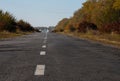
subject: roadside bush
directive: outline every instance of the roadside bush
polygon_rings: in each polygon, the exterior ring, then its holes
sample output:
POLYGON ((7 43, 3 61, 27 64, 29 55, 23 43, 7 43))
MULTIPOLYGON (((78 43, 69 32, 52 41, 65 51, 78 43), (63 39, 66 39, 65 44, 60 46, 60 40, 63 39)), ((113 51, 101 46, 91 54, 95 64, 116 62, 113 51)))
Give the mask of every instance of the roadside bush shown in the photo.
POLYGON ((29 31, 35 31, 35 29, 28 23, 22 20, 21 20, 17 22, 17 24, 20 30, 24 32, 29 31))
POLYGON ((18 30, 26 32, 26 31, 30 32, 28 31, 35 31, 35 30, 29 23, 22 20, 21 20, 17 22, 14 16, 8 12, 3 12, 1 9, 0 12, 0 31, 5 31, 17 33, 15 32, 18 31, 18 30))
POLYGON ((1 11, 0 12, 0 26, 1 24, 0 29, 3 30, 11 32, 15 32, 16 30, 16 26, 15 28, 16 22, 16 20, 10 13, 6 12, 5 13, 1 11))
POLYGON ((120 34, 120 21, 116 22, 115 22, 103 25, 100 29, 101 32, 112 33, 120 34))
POLYGON ((72 25, 74 24, 69 24, 71 23, 67 24, 66 28, 65 29, 66 32, 72 32, 76 31, 76 28, 72 25))
POLYGON ((42 32, 38 29, 35 29, 36 32, 42 32))
POLYGON ((65 30, 61 29, 60 28, 60 32, 63 32, 65 30))
POLYGON ((5 24, 2 22, 0 22, 0 31, 3 31, 4 29, 5 24))
POLYGON ((88 31, 89 30, 97 30, 97 26, 93 23, 89 23, 89 22, 84 21, 80 23, 79 22, 78 28, 78 32, 84 32, 84 33, 88 31))
POLYGON ((76 31, 76 28, 71 25, 69 28, 70 31, 72 32, 76 31))
POLYGON ((51 31, 55 33, 59 31, 56 30, 51 31))

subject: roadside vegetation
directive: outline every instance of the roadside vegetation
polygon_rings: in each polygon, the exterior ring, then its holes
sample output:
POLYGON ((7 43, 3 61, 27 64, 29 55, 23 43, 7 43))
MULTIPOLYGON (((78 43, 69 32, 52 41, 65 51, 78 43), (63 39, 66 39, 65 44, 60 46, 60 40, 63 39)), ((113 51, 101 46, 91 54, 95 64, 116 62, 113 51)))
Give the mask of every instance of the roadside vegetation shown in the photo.
POLYGON ((57 25, 54 31, 55 32, 62 32, 62 33, 74 36, 85 38, 93 40, 102 41, 102 42, 116 45, 120 46, 120 0, 87 0, 80 9, 75 12, 73 17, 69 18, 65 18, 60 21, 57 25))
POLYGON ((31 24, 30 24, 27 22, 23 20, 21 20, 17 21, 15 17, 11 14, 8 12, 3 12, 1 9, 0 12, 0 38, 7 38, 12 37, 19 36, 30 33, 31 32, 33 32, 38 31, 32 27, 31 24))

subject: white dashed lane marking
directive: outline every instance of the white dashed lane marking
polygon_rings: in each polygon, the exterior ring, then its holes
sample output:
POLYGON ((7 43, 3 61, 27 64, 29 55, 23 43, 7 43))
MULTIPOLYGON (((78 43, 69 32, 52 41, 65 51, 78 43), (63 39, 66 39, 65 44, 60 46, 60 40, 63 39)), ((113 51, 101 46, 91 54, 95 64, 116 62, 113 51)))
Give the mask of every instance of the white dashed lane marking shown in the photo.
MULTIPOLYGON (((36 70, 34 74, 34 75, 43 76, 45 72, 45 65, 37 65, 36 70)), ((46 55, 46 51, 42 51, 41 50, 40 55, 46 55)), ((47 41, 47 32, 46 35, 43 42, 44 43, 48 42, 47 41)), ((44 45, 43 44, 42 48, 46 48, 48 46, 44 45)))
POLYGON ((46 55, 46 52, 45 51, 41 51, 40 54, 41 55, 46 55))
POLYGON ((42 48, 46 48, 46 45, 43 45, 42 48))
POLYGON ((37 65, 36 70, 34 75, 40 75, 38 76, 44 75, 45 69, 45 65, 37 65))

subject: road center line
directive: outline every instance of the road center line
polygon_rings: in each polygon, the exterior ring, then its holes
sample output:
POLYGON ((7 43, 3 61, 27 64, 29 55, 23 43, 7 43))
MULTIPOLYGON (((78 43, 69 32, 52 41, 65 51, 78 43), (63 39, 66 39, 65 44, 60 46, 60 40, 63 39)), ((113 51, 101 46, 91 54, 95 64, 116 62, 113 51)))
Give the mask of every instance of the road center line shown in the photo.
POLYGON ((45 69, 45 65, 37 65, 36 70, 34 75, 44 75, 45 69))
POLYGON ((41 55, 46 55, 46 52, 45 51, 41 51, 40 54, 41 55))
POLYGON ((46 48, 46 45, 43 45, 42 48, 46 48))

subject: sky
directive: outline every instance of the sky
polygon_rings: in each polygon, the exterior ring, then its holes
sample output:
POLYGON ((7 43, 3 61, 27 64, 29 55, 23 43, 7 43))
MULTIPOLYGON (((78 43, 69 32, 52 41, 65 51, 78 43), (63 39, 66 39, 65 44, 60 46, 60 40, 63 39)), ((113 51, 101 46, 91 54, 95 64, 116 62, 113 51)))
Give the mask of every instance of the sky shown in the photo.
POLYGON ((7 11, 14 15, 18 21, 19 20, 22 19, 28 22, 33 26, 35 27, 42 26, 53 26, 57 25, 57 24, 60 20, 64 18, 68 18, 74 15, 72 14, 77 10, 82 7, 82 3, 86 1, 87 0, 0 0, 0 9, 4 11, 7 11))

